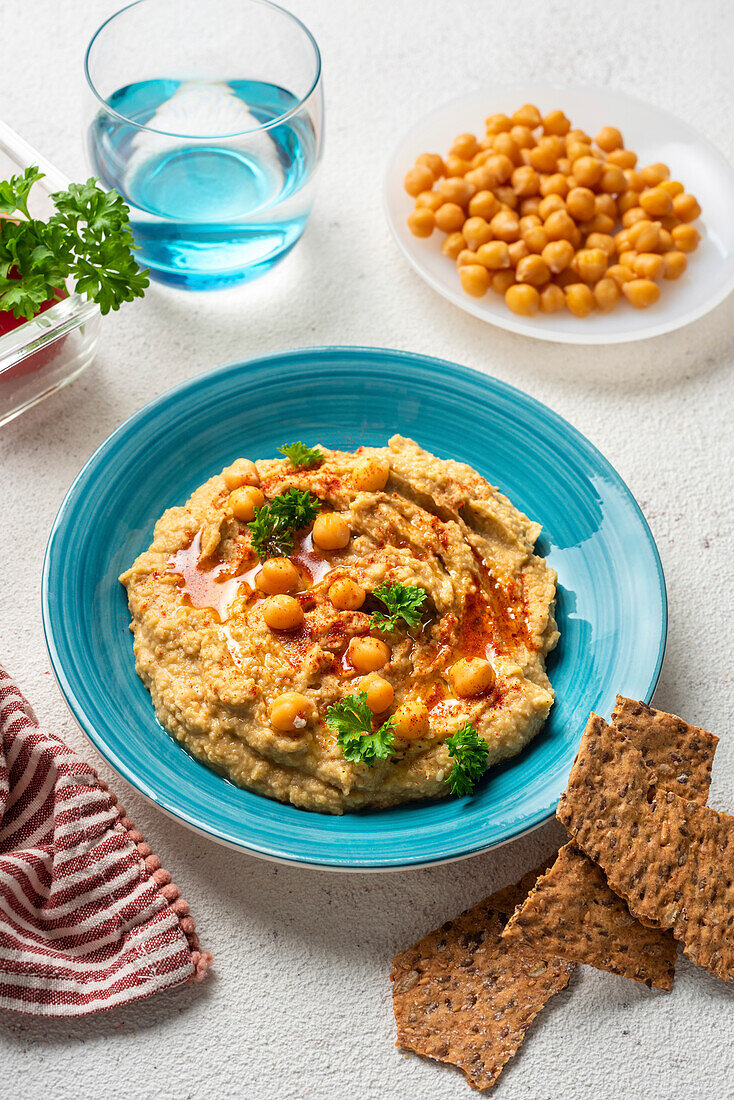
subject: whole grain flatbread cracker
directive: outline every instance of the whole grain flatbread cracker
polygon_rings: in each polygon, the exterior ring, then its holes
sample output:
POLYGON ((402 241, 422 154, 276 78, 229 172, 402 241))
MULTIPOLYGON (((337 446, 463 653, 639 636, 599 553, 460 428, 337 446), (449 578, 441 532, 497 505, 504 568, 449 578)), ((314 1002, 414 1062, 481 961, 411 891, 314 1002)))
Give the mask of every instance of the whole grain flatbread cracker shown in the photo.
MULTIPOLYGON (((671 932, 643 925, 632 916, 626 903, 609 888, 603 871, 571 842, 560 850, 555 864, 543 875, 508 924, 502 936, 509 943, 523 943, 547 958, 556 955, 669 991, 673 984, 677 946, 671 932)), ((669 790, 704 804, 708 795, 712 763, 718 737, 677 717, 618 695, 612 721, 633 742, 656 777, 658 789, 669 790)))
POLYGON ((418 943, 394 957, 392 976, 398 1047, 459 1067, 472 1087, 481 1091, 491 1087, 524 1039, 525 1032, 547 1001, 567 985, 575 964, 559 959, 544 960, 525 946, 505 945, 500 936, 513 909, 523 900, 545 866, 527 874, 516 885, 501 890, 424 937, 418 943))
POLYGON ((604 870, 609 886, 627 902, 630 912, 645 924, 658 924, 681 941, 686 955, 724 980, 734 981, 734 938, 730 932, 734 914, 734 818, 659 788, 641 753, 624 734, 592 714, 570 775, 568 787, 559 803, 558 816, 581 848, 604 870))

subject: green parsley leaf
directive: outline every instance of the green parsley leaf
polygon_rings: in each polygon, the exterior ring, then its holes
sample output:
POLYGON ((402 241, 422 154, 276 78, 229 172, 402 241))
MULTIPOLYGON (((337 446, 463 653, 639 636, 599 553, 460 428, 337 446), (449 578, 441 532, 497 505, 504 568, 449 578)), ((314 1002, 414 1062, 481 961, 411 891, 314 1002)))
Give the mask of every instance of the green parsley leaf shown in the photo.
POLYGON ((488 745, 478 734, 474 726, 467 722, 454 734, 445 740, 449 755, 455 760, 447 780, 452 794, 459 796, 470 794, 485 771, 488 752, 488 745))
POLYGON ((19 176, 0 182, 0 311, 13 311, 16 318, 31 319, 46 300, 62 298, 65 279, 72 278, 76 292, 97 303, 103 314, 119 308, 122 303, 142 296, 149 283, 147 272, 140 269, 132 256, 135 246, 129 223, 129 209, 117 191, 101 191, 93 177, 84 184, 71 184, 68 190, 51 194, 56 210, 47 221, 31 218, 27 204, 32 185, 44 176, 35 165, 19 176))
POLYGON ((260 560, 264 561, 271 557, 288 556, 293 552, 296 532, 309 526, 320 512, 321 502, 309 491, 302 491, 292 487, 271 500, 264 506, 256 510, 254 519, 248 525, 251 535, 251 543, 260 560))
POLYGON ((376 588, 373 593, 386 607, 388 615, 374 611, 371 621, 372 626, 386 632, 395 629, 399 619, 403 619, 410 627, 417 627, 420 623, 422 606, 426 598, 425 590, 417 586, 403 584, 398 582, 394 584, 384 584, 376 588))
POLYGON ((278 448, 279 452, 289 459, 292 466, 296 469, 302 469, 315 468, 323 462, 324 457, 321 451, 315 448, 310 448, 300 441, 278 448))
POLYGON ((378 760, 387 760, 393 754, 394 732, 394 718, 390 717, 374 733, 372 727, 372 713, 367 704, 367 692, 361 692, 346 697, 332 704, 326 712, 326 724, 337 736, 337 743, 345 759, 350 762, 364 763, 371 767, 378 760))

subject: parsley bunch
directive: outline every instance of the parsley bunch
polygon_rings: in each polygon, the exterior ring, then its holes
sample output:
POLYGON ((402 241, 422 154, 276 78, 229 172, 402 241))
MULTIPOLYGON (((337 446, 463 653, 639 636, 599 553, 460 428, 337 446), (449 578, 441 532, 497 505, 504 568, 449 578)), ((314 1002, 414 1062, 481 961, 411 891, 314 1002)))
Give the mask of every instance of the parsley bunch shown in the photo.
POLYGON ((57 211, 45 222, 31 217, 28 208, 28 198, 32 185, 44 176, 36 166, 30 166, 22 174, 0 182, 0 311, 12 311, 16 318, 31 319, 47 300, 62 297, 66 278, 74 279, 76 292, 97 303, 102 314, 118 309, 122 303, 142 296, 149 283, 147 272, 140 269, 133 257, 134 242, 129 225, 129 209, 117 191, 106 192, 97 187, 95 178, 91 178, 84 184, 71 184, 68 190, 51 195, 57 211))
POLYGON ((454 761, 447 780, 451 793, 458 796, 469 795, 485 771, 488 752, 488 745, 478 734, 474 726, 467 722, 454 734, 445 740, 449 755, 454 761))
POLYGON ((271 500, 262 507, 256 510, 254 519, 248 524, 251 537, 251 544, 261 562, 276 556, 288 556, 293 552, 296 532, 310 525, 315 519, 321 508, 321 502, 309 491, 302 491, 292 487, 271 500))
POLYGON ((384 632, 388 632, 396 628, 399 619, 403 619, 410 627, 417 627, 420 623, 422 606, 426 598, 425 590, 417 586, 403 584, 399 582, 391 585, 387 584, 381 585, 374 589, 373 595, 383 603, 387 610, 387 614, 376 612, 372 614, 371 625, 384 632))
POLYGON ((376 731, 372 730, 372 713, 367 704, 367 692, 360 692, 346 697, 332 704, 326 712, 326 724, 337 736, 337 743, 346 761, 364 763, 371 767, 376 760, 386 760, 392 755, 394 739, 394 718, 390 717, 376 731))
POLYGON ((278 448, 279 452, 288 458, 294 469, 305 469, 314 468, 322 463, 324 459, 322 452, 315 448, 309 448, 303 442, 298 441, 291 444, 278 448))

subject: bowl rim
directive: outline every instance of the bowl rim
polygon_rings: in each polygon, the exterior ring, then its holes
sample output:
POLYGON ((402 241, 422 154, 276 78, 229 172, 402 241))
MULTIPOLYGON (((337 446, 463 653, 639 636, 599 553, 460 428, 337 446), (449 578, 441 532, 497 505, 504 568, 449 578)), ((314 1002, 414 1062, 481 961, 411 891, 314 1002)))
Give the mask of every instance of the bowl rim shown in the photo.
POLYGON ((211 381, 281 361, 321 356, 336 359, 347 356, 362 359, 393 357, 445 372, 447 368, 473 383, 488 384, 508 398, 528 404, 575 440, 610 476, 614 484, 626 496, 638 520, 656 569, 661 610, 660 639, 654 668, 643 696, 643 702, 650 702, 659 680, 666 648, 669 616, 666 581, 657 545, 643 512, 630 488, 603 453, 577 428, 549 406, 514 386, 476 369, 444 359, 403 350, 355 345, 322 345, 287 349, 231 362, 187 379, 153 398, 123 421, 94 451, 70 484, 51 527, 43 559, 41 597, 43 632, 51 666, 63 698, 77 725, 111 768, 166 815, 203 836, 232 849, 278 863, 326 870, 373 872, 428 867, 453 862, 500 847, 525 835, 547 822, 555 812, 557 798, 530 814, 525 828, 486 844, 480 843, 438 858, 401 857, 372 863, 362 860, 356 863, 340 857, 323 860, 289 856, 274 845, 247 845, 203 825, 175 806, 167 796, 160 796, 145 787, 144 781, 109 747, 85 712, 67 675, 54 634, 49 587, 55 541, 68 511, 72 509, 76 490, 104 454, 115 447, 117 440, 156 409, 173 401, 183 392, 207 386, 211 381))

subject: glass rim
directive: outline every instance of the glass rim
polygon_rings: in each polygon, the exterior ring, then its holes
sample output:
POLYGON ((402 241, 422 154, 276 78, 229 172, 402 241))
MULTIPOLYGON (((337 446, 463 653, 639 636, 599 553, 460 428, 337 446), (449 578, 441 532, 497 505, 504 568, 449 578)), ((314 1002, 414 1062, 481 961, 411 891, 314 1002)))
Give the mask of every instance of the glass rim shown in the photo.
POLYGON ((316 69, 312 83, 304 95, 290 109, 267 122, 249 128, 212 134, 191 135, 178 132, 162 130, 142 124, 111 107, 98 90, 90 74, 90 56, 94 46, 102 32, 115 20, 124 13, 143 4, 153 3, 157 0, 134 0, 116 11, 100 24, 90 40, 84 55, 84 72, 87 83, 93 95, 108 114, 135 127, 136 129, 169 137, 186 137, 192 140, 209 140, 247 135, 266 131, 281 124, 302 109, 318 87, 321 78, 322 66, 321 55, 317 42, 308 27, 296 16, 280 5, 268 0, 247 0, 252 4, 271 9, 285 16, 302 30, 311 44, 315 55, 316 69))

